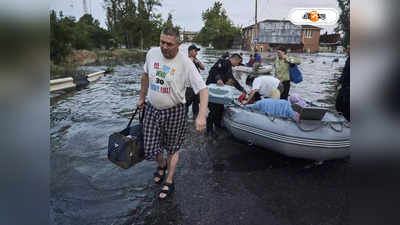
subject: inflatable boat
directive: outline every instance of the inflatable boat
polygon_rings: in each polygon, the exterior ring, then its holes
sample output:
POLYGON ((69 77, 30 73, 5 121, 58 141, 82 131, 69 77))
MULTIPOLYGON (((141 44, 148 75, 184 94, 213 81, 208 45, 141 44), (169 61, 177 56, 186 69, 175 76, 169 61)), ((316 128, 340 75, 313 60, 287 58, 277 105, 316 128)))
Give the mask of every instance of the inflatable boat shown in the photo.
POLYGON ((241 66, 236 66, 231 69, 237 72, 243 72, 249 74, 249 73, 256 74, 269 74, 272 70, 272 65, 263 65, 260 67, 255 71, 254 72, 253 67, 241 66))
POLYGON ((234 104, 226 107, 224 114, 224 125, 234 138, 245 142, 250 145, 254 145, 274 151, 290 157, 310 159, 320 161, 340 158, 344 158, 350 154, 350 125, 342 116, 329 111, 324 114, 322 120, 302 120, 296 121, 292 119, 282 118, 276 117, 252 110, 236 104, 234 104))
POLYGON ((300 115, 297 120, 279 117, 271 115, 247 108, 236 101, 241 92, 229 85, 219 86, 212 84, 208 85, 209 91, 209 101, 212 102, 225 105, 223 120, 224 127, 231 133, 233 137, 243 142, 277 152, 290 157, 310 159, 320 161, 342 158, 349 156, 350 152, 351 136, 351 130, 350 123, 346 121, 343 116, 334 111, 330 111, 323 107, 307 102, 308 106, 303 107, 296 104, 292 105, 292 109, 300 115))

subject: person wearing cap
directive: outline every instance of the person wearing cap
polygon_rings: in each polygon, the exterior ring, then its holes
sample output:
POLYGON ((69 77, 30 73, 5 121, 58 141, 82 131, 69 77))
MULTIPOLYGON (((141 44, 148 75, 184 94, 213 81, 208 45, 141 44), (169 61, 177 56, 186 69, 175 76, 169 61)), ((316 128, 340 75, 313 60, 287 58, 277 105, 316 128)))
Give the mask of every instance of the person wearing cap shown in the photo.
MULTIPOLYGON (((199 111, 200 96, 198 94, 196 95, 191 87, 187 87, 185 95, 186 99, 186 116, 187 116, 189 109, 190 105, 192 105, 193 118, 196 118, 199 111)), ((199 70, 205 70, 205 66, 196 58, 197 55, 200 50, 196 45, 190 45, 188 48, 188 55, 190 59, 194 64, 199 72, 201 71, 199 70)), ((189 86, 191 85, 186 85, 189 86)))
MULTIPOLYGON (((229 59, 223 60, 225 59, 219 59, 212 67, 209 72, 209 76, 207 78, 206 83, 207 85, 213 83, 222 86, 230 83, 241 92, 246 93, 245 90, 234 77, 232 71, 232 67, 238 65, 242 58, 239 54, 236 53, 231 55, 229 59)), ((207 134, 215 137, 214 127, 218 128, 222 128, 221 124, 224 108, 223 104, 210 103, 209 101, 208 107, 210 111, 207 118, 207 134)))

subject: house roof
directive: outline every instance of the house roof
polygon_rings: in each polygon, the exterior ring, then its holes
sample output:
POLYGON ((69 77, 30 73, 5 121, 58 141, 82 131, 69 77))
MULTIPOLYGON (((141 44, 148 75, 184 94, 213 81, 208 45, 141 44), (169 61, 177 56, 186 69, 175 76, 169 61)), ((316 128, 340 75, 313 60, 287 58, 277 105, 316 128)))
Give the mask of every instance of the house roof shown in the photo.
MULTIPOLYGON (((272 22, 287 22, 291 23, 291 21, 290 20, 286 20, 272 19, 268 19, 260 21, 257 23, 272 22)), ((316 26, 310 25, 302 25, 300 26, 304 29, 314 29, 321 30, 322 28, 316 26)), ((255 24, 251 24, 253 25, 250 25, 242 29, 249 29, 253 28, 255 24)))
POLYGON ((320 43, 335 43, 340 42, 340 34, 338 33, 329 34, 325 33, 325 34, 320 35, 320 43))
POLYGON ((302 25, 302 28, 307 29, 316 29, 321 30, 322 28, 311 25, 302 25))

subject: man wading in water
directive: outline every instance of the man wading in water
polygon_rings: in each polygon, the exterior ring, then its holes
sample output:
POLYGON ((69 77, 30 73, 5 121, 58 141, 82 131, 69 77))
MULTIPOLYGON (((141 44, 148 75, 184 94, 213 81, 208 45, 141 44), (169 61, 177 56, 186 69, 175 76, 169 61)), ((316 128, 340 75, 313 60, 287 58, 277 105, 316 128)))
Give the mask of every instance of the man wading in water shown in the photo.
POLYGON ((154 174, 154 180, 157 184, 161 184, 167 174, 167 176, 158 198, 165 199, 174 189, 173 177, 179 157, 179 150, 184 140, 186 129, 185 93, 186 89, 185 84, 189 83, 195 94, 200 93, 200 107, 198 115, 195 122, 196 130, 201 131, 205 129, 206 125, 206 116, 208 101, 208 90, 204 82, 194 64, 187 56, 179 53, 180 39, 180 35, 177 29, 168 27, 161 32, 160 41, 160 47, 150 49, 147 54, 141 81, 141 90, 139 100, 137 104, 139 108, 145 108, 144 118, 143 122, 145 158, 148 160, 156 160, 159 166, 154 174), (164 149, 169 154, 166 160, 163 155, 164 149), (146 96, 148 101, 145 104, 146 96))

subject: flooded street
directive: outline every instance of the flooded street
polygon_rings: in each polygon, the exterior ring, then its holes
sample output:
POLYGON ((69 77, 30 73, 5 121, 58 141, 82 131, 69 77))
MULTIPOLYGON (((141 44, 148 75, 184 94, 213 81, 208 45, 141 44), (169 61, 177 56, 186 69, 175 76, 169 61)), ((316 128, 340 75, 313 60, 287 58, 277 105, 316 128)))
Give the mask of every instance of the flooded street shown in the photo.
MULTIPOLYGON (((115 66, 115 71, 81 90, 76 90, 51 100, 51 144, 50 217, 53 225, 85 225, 152 224, 156 225, 177 224, 232 224, 255 225, 259 224, 282 225, 290 224, 297 225, 335 225, 348 224, 348 204, 346 184, 347 159, 330 161, 318 166, 312 166, 312 161, 290 158, 262 149, 248 146, 235 140, 227 134, 213 142, 195 131, 193 121, 189 119, 189 127, 180 156, 175 178, 175 191, 166 201, 159 201, 156 197, 161 186, 154 184, 152 177, 157 163, 145 161, 127 170, 120 169, 107 160, 107 147, 109 135, 124 128, 135 108, 140 89, 140 80, 144 62, 115 66)), ((297 93, 310 101, 322 103, 329 107, 334 104, 336 79, 346 60, 345 55, 327 54, 289 54, 300 58, 303 63, 299 66, 303 74, 303 82, 292 86, 291 93, 297 93), (339 62, 333 62, 336 57, 339 62)), ((200 73, 206 78, 211 67, 224 52, 201 48, 198 57, 206 66, 206 70, 200 73)), ((103 70, 107 66, 85 67, 90 70, 103 70)), ((246 63, 250 53, 243 51, 246 63)), ((187 44, 180 48, 186 55, 187 44)), ((273 62, 264 58, 263 63, 268 64, 273 62)))

